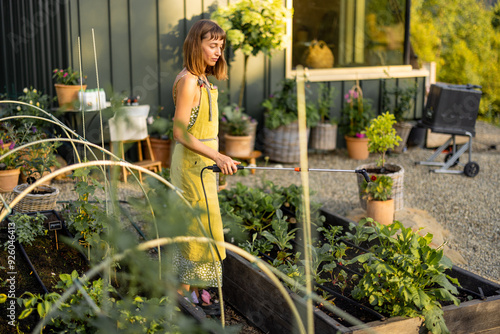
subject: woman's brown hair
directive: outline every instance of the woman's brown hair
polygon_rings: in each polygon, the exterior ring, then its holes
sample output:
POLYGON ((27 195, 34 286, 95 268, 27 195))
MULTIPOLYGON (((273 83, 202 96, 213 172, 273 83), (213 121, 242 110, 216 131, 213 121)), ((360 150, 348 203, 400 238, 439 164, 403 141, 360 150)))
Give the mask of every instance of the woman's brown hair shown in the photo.
POLYGON ((227 79, 227 64, 224 55, 224 50, 226 42, 226 33, 221 27, 211 20, 204 19, 196 22, 189 31, 183 45, 184 61, 184 65, 188 71, 195 75, 199 76, 205 74, 215 76, 217 80, 227 79), (207 66, 205 71, 205 66, 203 59, 201 44, 204 38, 210 38, 210 40, 223 40, 222 52, 215 66, 207 66))

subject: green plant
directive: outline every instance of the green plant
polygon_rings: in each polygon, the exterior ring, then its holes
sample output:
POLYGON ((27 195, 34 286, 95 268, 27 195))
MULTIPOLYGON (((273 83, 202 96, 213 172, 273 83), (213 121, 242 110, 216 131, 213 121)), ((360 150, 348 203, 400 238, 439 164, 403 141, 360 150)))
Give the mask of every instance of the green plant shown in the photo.
POLYGON ((231 4, 226 7, 218 7, 211 17, 216 22, 226 31, 227 39, 234 51, 241 49, 244 55, 244 65, 242 83, 241 82, 238 107, 242 106, 244 90, 245 85, 248 59, 250 55, 256 56, 260 51, 266 55, 270 56, 274 50, 284 50, 286 43, 286 20, 291 17, 292 11, 284 7, 282 0, 267 1, 263 0, 243 0, 231 4))
POLYGON ((70 232, 74 235, 76 240, 82 245, 87 247, 88 255, 87 257, 90 258, 90 246, 98 246, 105 242, 101 237, 101 233, 105 230, 106 225, 102 215, 104 215, 98 204, 102 204, 101 200, 95 196, 95 192, 98 188, 103 189, 103 186, 96 180, 89 175, 93 168, 82 168, 74 171, 72 177, 76 179, 75 187, 75 191, 78 195, 78 199, 70 202, 64 206, 62 213, 70 232), (89 199, 93 198, 97 204, 92 203, 89 199))
MULTIPOLYGON (((0 170, 7 170, 16 168, 16 161, 17 155, 15 154, 10 154, 0 161, 0 170)), ((0 141, 0 156, 6 154, 10 151, 15 148, 15 142, 13 141, 7 146, 1 138, 0 141)))
POLYGON ((239 243, 238 246, 255 256, 259 256, 259 253, 264 253, 264 254, 272 250, 273 247, 271 242, 267 239, 257 238, 258 237, 258 233, 253 233, 251 241, 247 240, 246 239, 243 243, 239 243))
POLYGON ((354 233, 347 231, 345 234, 345 238, 353 242, 356 246, 360 246, 362 242, 370 241, 377 237, 374 233, 375 230, 372 226, 368 225, 366 220, 361 220, 358 224, 350 223, 349 230, 354 233))
POLYGON ((369 183, 364 180, 361 187, 361 191, 366 194, 369 200, 385 201, 391 198, 392 194, 393 179, 391 177, 383 175, 375 176, 377 175, 371 175, 370 179, 372 180, 369 183))
MULTIPOLYGON (((31 245, 35 238, 41 235, 44 235, 45 231, 43 223, 46 217, 38 212, 33 216, 21 213, 16 213, 8 217, 10 223, 14 224, 15 228, 16 240, 20 243, 26 245, 31 245)), ((8 246, 11 243, 8 241, 3 244, 6 251, 8 246)))
POLYGON ((412 108, 414 99, 418 88, 418 83, 415 82, 413 86, 407 87, 395 87, 394 89, 390 90, 386 88, 386 81, 383 85, 382 104, 382 110, 390 110, 392 114, 394 114, 396 123, 403 123, 405 114, 412 108), (390 108, 391 100, 389 95, 394 95, 394 107, 390 108))
POLYGON ((387 150, 399 145, 399 143, 402 139, 397 135, 394 125, 396 123, 394 115, 387 112, 372 120, 366 130, 366 134, 369 140, 368 147, 370 153, 380 153, 380 159, 376 161, 378 167, 384 168, 385 164, 385 154, 387 150))
MULTIPOLYGON (((68 69, 57 69, 57 68, 53 70, 53 79, 55 79, 55 83, 57 84, 70 85, 79 85, 80 83, 80 74, 78 71, 74 71, 71 67, 66 68, 68 69)), ((84 80, 88 77, 84 76, 83 76, 83 80, 84 80)))
POLYGON ((275 218, 271 221, 272 233, 266 230, 262 232, 262 236, 277 246, 280 251, 284 251, 287 249, 292 249, 292 244, 289 242, 295 238, 295 232, 299 229, 297 228, 291 229, 290 231, 288 230, 289 224, 286 219, 287 218, 280 209, 277 208, 275 218))
POLYGON ((434 249, 429 246, 432 240, 432 234, 422 237, 397 221, 388 226, 381 225, 370 219, 366 219, 372 224, 379 242, 370 249, 371 252, 360 255, 350 261, 350 263, 358 262, 362 264, 364 273, 352 293, 353 297, 357 299, 366 299, 377 310, 395 316, 424 317, 426 328, 433 333, 449 333, 443 318, 443 312, 439 301, 450 301, 458 306, 459 302, 455 296, 458 292, 454 285, 459 285, 458 281, 444 272, 452 267, 451 261, 443 254, 443 249, 434 249))
POLYGON ((336 120, 330 116, 330 111, 334 103, 335 87, 330 87, 324 83, 319 83, 319 89, 316 108, 317 108, 320 118, 321 122, 329 122, 336 125, 336 120))
POLYGON ((157 112, 153 115, 149 116, 147 120, 148 134, 153 137, 157 137, 166 140, 173 140, 173 120, 160 116, 160 112, 164 107, 159 107, 157 112))
POLYGON ((244 109, 239 107, 235 104, 224 106, 221 112, 221 119, 220 126, 223 127, 226 133, 233 136, 249 136, 249 124, 256 121, 242 111, 244 109))
POLYGON ((361 138, 365 137, 365 129, 372 117, 371 100, 364 98, 360 87, 356 85, 344 95, 345 103, 343 110, 342 108, 340 126, 345 135, 353 137, 355 136, 361 138))
MULTIPOLYGON (((117 292, 112 286, 104 284, 101 278, 90 282, 84 277, 78 277, 78 272, 74 271, 70 274, 59 274, 60 281, 56 284, 56 288, 66 289, 78 282, 79 289, 66 300, 50 317, 47 321, 48 331, 53 332, 80 333, 92 333, 99 332, 99 328, 107 322, 113 326, 113 332, 120 333, 170 333, 169 329, 172 330, 173 324, 169 324, 167 314, 168 297, 148 298, 137 296, 130 296, 128 300, 118 300, 111 296, 117 292), (102 312, 105 304, 107 311, 102 312)), ((24 292, 18 299, 18 304, 25 308, 19 316, 19 320, 23 320, 36 310, 40 318, 46 318, 56 302, 63 296, 55 292, 43 295, 24 292)))
POLYGON ((54 152, 56 148, 60 146, 61 142, 46 142, 38 144, 31 145, 27 148, 25 153, 23 156, 24 161, 18 165, 21 169, 21 171, 27 178, 27 182, 30 184, 34 183, 36 179, 42 177, 45 172, 51 172, 51 167, 59 166, 59 163, 54 152))
MULTIPOLYGON (((269 129, 275 129, 281 126, 289 125, 298 119, 297 97, 296 88, 296 80, 285 78, 280 85, 281 87, 272 95, 261 104, 266 108, 265 117, 265 126, 269 129)), ((306 121, 308 126, 314 126, 318 122, 320 117, 317 109, 311 104, 306 105, 306 121)))

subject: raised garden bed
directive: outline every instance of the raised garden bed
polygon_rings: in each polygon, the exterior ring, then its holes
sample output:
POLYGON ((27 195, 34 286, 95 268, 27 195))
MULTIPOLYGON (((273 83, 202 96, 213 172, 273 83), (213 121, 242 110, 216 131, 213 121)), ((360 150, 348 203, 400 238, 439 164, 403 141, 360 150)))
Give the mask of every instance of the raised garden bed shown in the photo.
MULTIPOLYGON (((228 303, 250 320, 253 324, 265 332, 276 333, 291 333, 297 328, 290 309, 271 281, 253 265, 236 254, 228 252, 228 256, 224 263, 224 295, 228 303)), ((492 333, 500 330, 500 318, 498 314, 500 307, 500 285, 459 268, 453 267, 448 274, 453 277, 458 279, 462 287, 460 291, 469 296, 472 300, 462 302, 459 306, 451 305, 443 307, 445 321, 450 333, 492 333)), ((412 318, 395 317, 382 320, 364 321, 369 328, 381 333, 427 333, 426 329, 421 318, 412 318)), ((356 326, 352 326, 338 318, 332 318, 320 309, 315 308, 315 333, 368 333, 365 329, 356 326)), ((348 227, 351 221, 329 212, 323 210, 322 214, 326 217, 325 225, 343 226, 348 227)), ((298 295, 290 291, 290 295, 301 312, 305 310, 305 301, 298 295)), ((358 317, 359 311, 352 308, 346 308, 345 311, 358 317)))

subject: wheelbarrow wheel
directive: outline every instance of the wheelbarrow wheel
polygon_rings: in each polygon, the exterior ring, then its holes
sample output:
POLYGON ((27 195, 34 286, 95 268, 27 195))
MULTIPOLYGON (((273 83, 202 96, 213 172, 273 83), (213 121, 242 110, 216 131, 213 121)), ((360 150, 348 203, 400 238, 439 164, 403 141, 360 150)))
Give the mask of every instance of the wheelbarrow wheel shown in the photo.
POLYGON ((464 174, 469 177, 474 177, 478 174, 480 169, 479 165, 475 162, 469 162, 465 165, 464 170, 464 174))
MULTIPOLYGON (((445 164, 448 160, 455 154, 451 152, 449 153, 447 153, 444 159, 445 164)), ((451 166, 451 167, 455 167, 459 163, 459 159, 458 157, 456 161, 455 159, 455 161, 451 166)))

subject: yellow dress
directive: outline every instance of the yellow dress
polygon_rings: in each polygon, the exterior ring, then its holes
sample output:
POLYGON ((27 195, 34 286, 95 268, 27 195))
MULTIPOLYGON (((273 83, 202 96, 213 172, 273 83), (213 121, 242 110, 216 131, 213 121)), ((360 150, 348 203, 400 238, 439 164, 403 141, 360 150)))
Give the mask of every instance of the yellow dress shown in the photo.
MULTIPOLYGON (((205 232, 216 241, 224 241, 222 223, 217 192, 216 174, 210 170, 204 170, 203 178, 209 206, 210 220, 209 226, 206 203, 200 177, 201 170, 205 167, 214 164, 213 160, 200 155, 179 143, 176 143, 171 164, 171 176, 172 184, 182 190, 184 198, 195 208, 202 210, 201 219, 205 232)), ((221 261, 226 257, 225 248, 218 245, 217 249, 206 243, 191 242, 179 244, 173 261, 182 283, 200 286, 218 286, 217 275, 221 275, 222 271, 221 261), (212 247, 216 262, 214 263, 210 248, 212 247)), ((210 86, 209 93, 206 84, 199 80, 201 95, 199 107, 195 108, 191 111, 191 119, 188 128, 188 132, 214 150, 218 150, 217 136, 218 132, 218 108, 217 101, 218 91, 210 86), (211 101, 212 106, 211 111, 209 105, 211 101)), ((205 236, 197 220, 191 221, 188 230, 189 236, 205 236)), ((174 102, 177 85, 177 80, 174 90, 174 102)))

